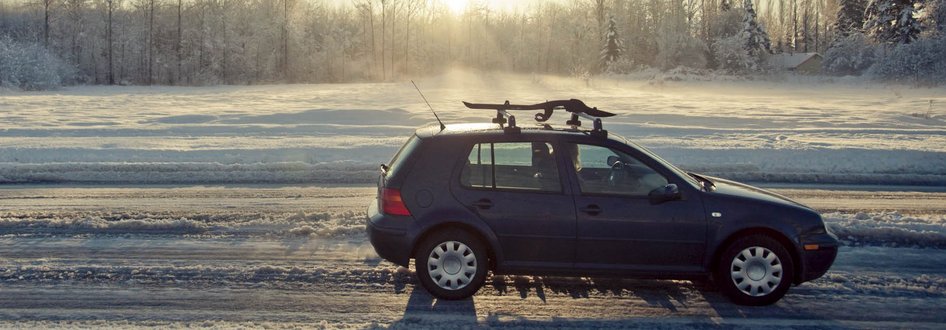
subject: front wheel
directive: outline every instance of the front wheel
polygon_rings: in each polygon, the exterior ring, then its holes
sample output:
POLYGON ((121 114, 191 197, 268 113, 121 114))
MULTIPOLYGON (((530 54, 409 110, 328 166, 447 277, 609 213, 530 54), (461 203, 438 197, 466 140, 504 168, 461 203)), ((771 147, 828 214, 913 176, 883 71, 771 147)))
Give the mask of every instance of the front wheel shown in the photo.
POLYGON ((738 239, 728 246, 718 261, 715 274, 715 279, 721 291, 737 304, 758 306, 767 305, 774 303, 783 297, 793 282, 794 269, 792 260, 790 255, 783 245, 773 238, 762 235, 754 235, 738 239))
POLYGON ((422 241, 415 253, 415 266, 416 274, 421 284, 434 296, 441 299, 452 300, 463 299, 474 295, 485 281, 487 269, 487 259, 485 245, 474 236, 465 231, 453 229, 436 232, 422 241))

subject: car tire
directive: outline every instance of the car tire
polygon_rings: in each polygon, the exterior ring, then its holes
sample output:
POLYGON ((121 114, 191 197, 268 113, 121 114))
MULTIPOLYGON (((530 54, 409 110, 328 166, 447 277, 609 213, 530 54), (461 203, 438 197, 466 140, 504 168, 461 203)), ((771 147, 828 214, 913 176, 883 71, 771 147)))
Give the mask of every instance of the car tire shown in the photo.
POLYGON ((784 296, 793 282, 794 267, 791 255, 781 243, 771 237, 763 235, 752 235, 737 239, 725 249, 717 263, 714 279, 720 290, 734 302, 741 305, 761 306, 773 304, 784 296))
POLYGON ((464 230, 456 229, 449 229, 436 232, 426 238, 419 244, 414 254, 416 275, 423 287, 436 298, 448 300, 456 300, 468 298, 476 293, 485 281, 488 266, 487 250, 482 242, 473 235, 464 230))

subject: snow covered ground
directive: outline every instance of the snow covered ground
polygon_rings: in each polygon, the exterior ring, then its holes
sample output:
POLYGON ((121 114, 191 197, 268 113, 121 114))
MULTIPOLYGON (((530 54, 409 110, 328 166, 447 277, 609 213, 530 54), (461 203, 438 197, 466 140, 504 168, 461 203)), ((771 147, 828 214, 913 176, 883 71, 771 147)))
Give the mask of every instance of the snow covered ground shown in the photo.
POLYGON ((412 271, 380 260, 365 239, 362 214, 375 189, 362 186, 125 186, 26 185, 0 188, 0 327, 254 327, 282 328, 327 327, 461 328, 479 326, 526 328, 824 328, 884 328, 943 329, 946 319, 946 193, 801 189, 797 188, 775 190, 821 210, 834 230, 841 230, 846 243, 830 272, 823 278, 793 288, 783 300, 770 307, 735 306, 708 284, 681 281, 509 276, 493 276, 474 298, 455 302, 438 301, 416 285, 412 271))
POLYGON ((379 163, 387 161, 415 128, 434 119, 409 83, 197 87, 74 87, 59 91, 28 93, 0 91, 0 327, 333 327, 457 328, 488 325, 529 328, 839 328, 943 328, 946 323, 946 112, 946 89, 914 89, 862 83, 795 78, 783 82, 598 79, 587 82, 544 76, 516 76, 458 71, 417 82, 447 123, 486 121, 493 113, 462 110, 460 100, 491 102, 533 102, 572 97, 620 115, 604 121, 606 129, 641 143, 682 167, 739 180, 760 182, 819 211, 845 244, 836 264, 824 278, 795 288, 775 306, 750 308, 732 305, 710 286, 682 281, 621 280, 588 278, 493 277, 475 298, 456 302, 437 301, 415 285, 411 271, 380 260, 364 238, 363 211, 376 190, 372 185, 379 163), (883 185, 913 185, 908 191, 883 185))
MULTIPOLYGON (((415 128, 434 119, 409 82, 397 83, 198 87, 72 87, 60 91, 0 94, 0 182, 191 183, 371 183, 379 162, 385 162, 415 128)), ((417 81, 445 122, 485 122, 493 113, 462 110, 461 100, 488 102, 536 102, 561 98, 579 98, 594 106, 620 114, 605 121, 605 128, 639 142, 685 168, 739 180, 761 182, 946 185, 946 89, 916 89, 861 83, 796 79, 780 82, 733 81, 593 80, 589 82, 546 76, 520 76, 456 71, 437 77, 417 81)), ((523 113, 519 122, 523 125, 532 113, 523 113)), ((552 121, 563 122, 566 118, 560 113, 552 121)))

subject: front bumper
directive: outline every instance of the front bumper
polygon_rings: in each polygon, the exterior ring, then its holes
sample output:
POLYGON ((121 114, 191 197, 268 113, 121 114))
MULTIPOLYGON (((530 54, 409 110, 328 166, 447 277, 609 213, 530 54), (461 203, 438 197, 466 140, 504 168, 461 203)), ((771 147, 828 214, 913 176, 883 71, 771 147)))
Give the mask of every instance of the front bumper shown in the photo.
POLYGON ((377 206, 377 202, 372 202, 367 211, 366 222, 366 230, 370 241, 376 253, 384 259, 408 268, 411 250, 410 241, 406 234, 406 229, 393 228, 380 226, 378 223, 384 223, 389 221, 389 217, 379 212, 377 206))
POLYGON ((839 247, 839 241, 833 233, 828 232, 812 237, 808 237, 803 240, 804 244, 818 244, 818 250, 802 250, 801 259, 803 263, 803 272, 798 282, 804 282, 813 280, 821 277, 828 271, 836 258, 839 247))

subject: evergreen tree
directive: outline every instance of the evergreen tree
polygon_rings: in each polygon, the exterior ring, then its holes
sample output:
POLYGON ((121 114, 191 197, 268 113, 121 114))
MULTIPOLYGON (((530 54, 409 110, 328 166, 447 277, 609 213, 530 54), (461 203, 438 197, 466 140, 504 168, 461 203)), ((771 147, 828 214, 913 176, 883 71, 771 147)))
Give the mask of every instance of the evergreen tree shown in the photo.
POLYGON ((744 5, 745 15, 743 21, 744 25, 743 34, 745 38, 745 48, 750 55, 758 56, 769 53, 771 47, 770 40, 765 30, 757 23, 756 14, 753 8, 752 0, 745 0, 744 5))
POLYGON ((840 0, 839 6, 836 17, 837 17, 834 28, 835 30, 835 38, 840 39, 846 37, 852 33, 860 30, 864 24, 864 15, 866 8, 864 0, 840 0))
POLYGON ((615 21, 613 16, 610 16, 608 21, 604 39, 605 44, 601 51, 601 56, 600 61, 603 69, 607 69, 609 64, 621 58, 624 52, 623 42, 621 40, 617 30, 617 24, 615 21))
POLYGON ((921 30, 921 25, 914 15, 915 11, 915 4, 916 0, 873 0, 865 11, 866 21, 864 25, 865 32, 877 42, 906 44, 916 40, 921 30))

